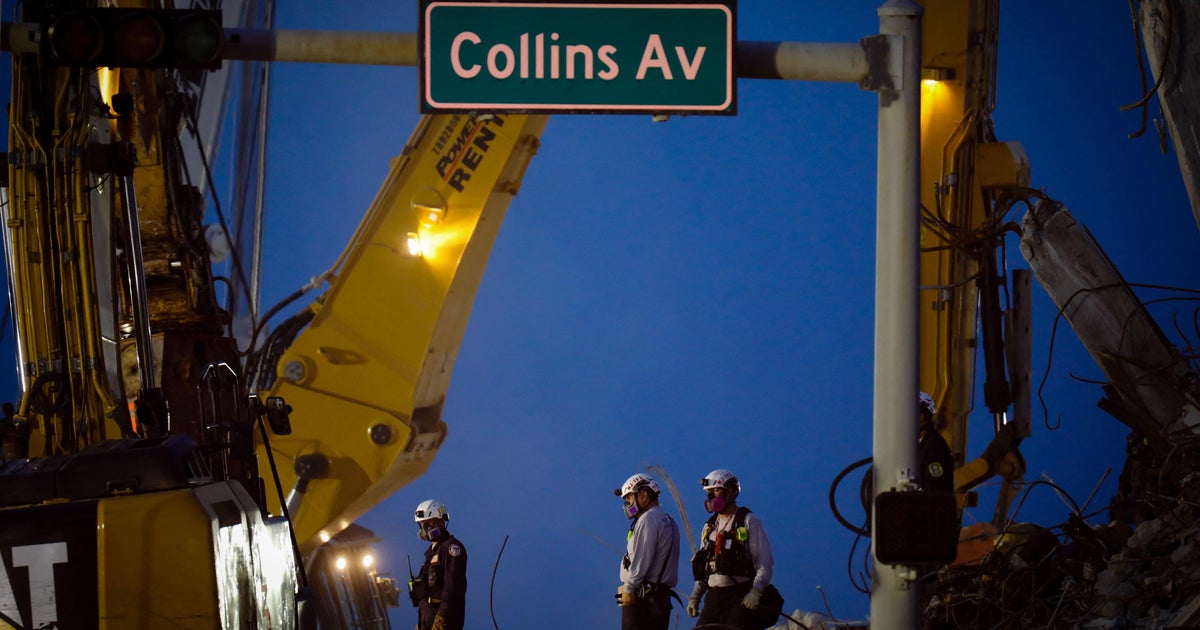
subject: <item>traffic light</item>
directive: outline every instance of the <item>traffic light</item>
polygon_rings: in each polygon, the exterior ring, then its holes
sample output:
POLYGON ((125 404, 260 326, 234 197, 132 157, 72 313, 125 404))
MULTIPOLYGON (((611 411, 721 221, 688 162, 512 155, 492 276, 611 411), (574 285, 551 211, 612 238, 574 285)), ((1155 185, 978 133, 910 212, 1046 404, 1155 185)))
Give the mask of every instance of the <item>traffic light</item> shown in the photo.
POLYGON ((91 8, 67 11, 54 19, 47 32, 51 60, 61 65, 92 67, 219 68, 225 39, 221 10, 102 8, 91 8))

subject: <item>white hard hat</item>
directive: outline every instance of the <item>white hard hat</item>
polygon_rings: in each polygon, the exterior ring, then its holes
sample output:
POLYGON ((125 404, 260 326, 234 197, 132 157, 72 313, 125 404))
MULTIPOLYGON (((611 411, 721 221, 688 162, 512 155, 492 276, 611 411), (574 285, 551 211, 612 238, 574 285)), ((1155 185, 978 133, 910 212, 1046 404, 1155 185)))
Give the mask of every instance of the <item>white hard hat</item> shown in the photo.
POLYGON ((419 523, 430 519, 439 518, 444 522, 448 522, 449 518, 448 512, 445 505, 441 502, 435 499, 429 499, 420 503, 415 510, 414 521, 419 523))
POLYGON ((637 473, 626 480, 619 489, 615 490, 614 494, 622 498, 643 488, 647 488, 656 495, 660 493, 660 488, 657 482, 651 476, 641 473, 637 473))
POLYGON ((725 469, 716 469, 711 472, 702 479, 700 483, 705 490, 711 490, 717 488, 725 488, 728 492, 732 492, 735 498, 740 492, 740 483, 736 476, 730 471, 725 469))
POLYGON ((934 416, 937 412, 936 405, 931 395, 923 391, 919 393, 919 410, 929 414, 930 417, 934 416))

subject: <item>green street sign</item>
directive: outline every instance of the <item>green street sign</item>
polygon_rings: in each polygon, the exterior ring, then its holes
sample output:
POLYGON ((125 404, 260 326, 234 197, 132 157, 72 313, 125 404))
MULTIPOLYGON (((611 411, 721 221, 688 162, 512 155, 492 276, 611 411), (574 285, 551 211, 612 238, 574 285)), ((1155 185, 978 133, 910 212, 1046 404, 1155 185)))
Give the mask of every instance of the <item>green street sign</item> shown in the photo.
POLYGON ((736 43, 735 0, 704 3, 644 2, 491 2, 444 0, 421 0, 418 26, 420 95, 422 112, 456 111, 735 114, 736 108, 733 50, 736 43))

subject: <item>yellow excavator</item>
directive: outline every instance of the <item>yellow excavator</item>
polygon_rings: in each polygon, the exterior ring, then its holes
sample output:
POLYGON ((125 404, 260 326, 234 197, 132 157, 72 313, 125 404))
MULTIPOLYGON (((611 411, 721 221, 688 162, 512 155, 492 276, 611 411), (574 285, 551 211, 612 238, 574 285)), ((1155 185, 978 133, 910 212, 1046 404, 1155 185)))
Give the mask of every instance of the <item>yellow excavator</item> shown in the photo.
MULTIPOLYGON (((367 554, 372 536, 351 523, 428 468, 449 430, 440 415, 459 345, 493 240, 539 141, 546 116, 459 113, 424 116, 334 267, 294 297, 322 287, 319 298, 272 329, 265 325, 276 310, 258 313, 252 264, 234 255, 231 278, 213 276, 213 253, 241 241, 237 223, 205 228, 206 194, 211 194, 204 89, 215 83, 228 23, 247 24, 208 8, 171 10, 126 2, 118 9, 68 2, 22 2, 4 17, 4 46, 13 63, 8 144, 0 201, 21 394, 12 414, 16 452, 0 468, 0 628, 292 627, 345 626, 348 618, 388 627, 378 602, 395 596, 393 583, 368 571, 334 586, 348 554, 367 554), (222 283, 251 308, 230 312, 216 296, 222 283)), ((1029 432, 1027 274, 1008 273, 1002 256, 1010 209, 1030 200, 1028 161, 1018 144, 996 141, 992 125, 999 1, 925 0, 923 7, 921 165, 920 388, 933 394, 957 464, 954 476, 961 505, 980 481, 998 475, 1006 484, 995 513, 1001 519, 1025 469, 1017 445, 1029 432), (992 446, 969 458, 966 427, 973 401, 975 352, 984 349, 984 402, 994 420, 992 446)))
POLYGON ((250 307, 248 336, 217 297, 222 282, 254 306, 251 261, 234 256, 232 278, 214 277, 213 253, 237 242, 238 225, 220 216, 216 230, 203 225, 212 181, 207 162, 205 92, 218 82, 224 15, 212 9, 165 9, 132 3, 100 8, 79 3, 26 2, 5 17, 4 34, 13 69, 3 200, 4 240, 22 396, 12 410, 12 454, 0 469, 0 628, 201 628, 388 627, 385 607, 396 604, 396 581, 375 573, 368 560, 373 535, 352 521, 425 471, 447 435, 440 413, 472 302, 497 231, 545 126, 546 116, 436 115, 423 117, 339 261, 310 287, 325 289, 318 299, 271 331, 250 307))

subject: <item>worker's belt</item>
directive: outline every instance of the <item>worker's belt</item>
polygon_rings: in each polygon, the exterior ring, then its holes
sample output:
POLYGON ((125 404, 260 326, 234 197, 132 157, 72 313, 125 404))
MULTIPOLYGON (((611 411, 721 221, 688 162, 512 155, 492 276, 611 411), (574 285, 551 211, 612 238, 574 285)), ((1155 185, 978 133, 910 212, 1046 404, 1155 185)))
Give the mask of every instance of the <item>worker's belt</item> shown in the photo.
POLYGON ((440 604, 441 600, 437 598, 431 597, 429 597, 425 599, 426 602, 432 604, 440 604))
POLYGON ((753 578, 746 576, 734 576, 718 573, 709 574, 708 582, 709 588, 725 588, 743 585, 751 581, 753 578))

